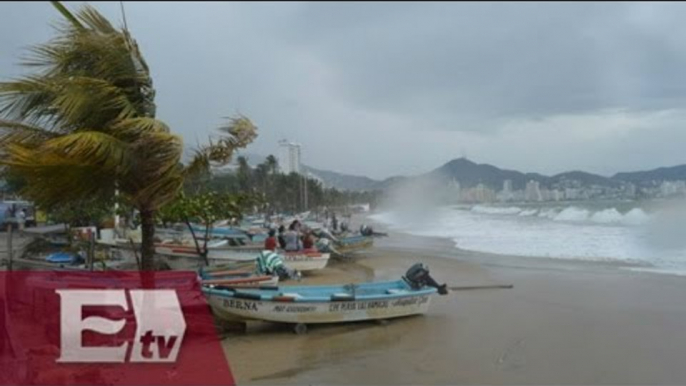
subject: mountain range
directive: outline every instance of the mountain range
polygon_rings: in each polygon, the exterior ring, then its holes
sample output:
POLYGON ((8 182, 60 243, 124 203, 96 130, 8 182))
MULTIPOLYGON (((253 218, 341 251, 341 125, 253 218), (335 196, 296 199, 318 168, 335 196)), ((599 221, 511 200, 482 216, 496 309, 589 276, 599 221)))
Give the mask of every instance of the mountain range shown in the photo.
MULTIPOLYGON (((562 187, 577 184, 588 186, 616 187, 622 184, 631 183, 640 186, 662 181, 686 180, 686 164, 643 171, 617 173, 612 176, 608 177, 582 171, 571 171, 549 176, 536 173, 527 173, 514 170, 504 169, 488 164, 480 164, 463 157, 454 159, 431 171, 417 176, 396 176, 381 180, 377 180, 364 176, 353 175, 315 168, 307 165, 302 165, 304 170, 320 178, 326 186, 341 190, 360 191, 384 190, 408 179, 415 178, 431 178, 447 184, 452 181, 458 181, 461 187, 467 188, 482 184, 496 190, 501 190, 505 180, 511 180, 514 191, 524 189, 527 182, 532 180, 538 182, 543 187, 562 187)), ((243 153, 250 165, 255 166, 265 160, 264 156, 247 153, 243 153)))
POLYGON ((616 187, 626 183, 632 183, 639 186, 665 181, 686 180, 686 165, 681 165, 670 167, 663 167, 651 170, 619 173, 609 177, 582 171, 571 171, 549 176, 536 173, 526 173, 514 170, 503 169, 487 164, 479 164, 465 158, 459 158, 450 161, 439 167, 427 173, 412 177, 395 176, 382 180, 375 180, 367 177, 351 175, 315 169, 307 166, 307 170, 321 178, 326 185, 342 190, 364 191, 377 190, 383 190, 409 178, 431 178, 448 183, 454 180, 459 182, 460 186, 467 188, 482 184, 496 190, 501 190, 506 179, 512 181, 512 187, 516 190, 524 189, 527 182, 532 180, 539 182, 542 187, 562 187, 577 184, 588 186, 616 187))

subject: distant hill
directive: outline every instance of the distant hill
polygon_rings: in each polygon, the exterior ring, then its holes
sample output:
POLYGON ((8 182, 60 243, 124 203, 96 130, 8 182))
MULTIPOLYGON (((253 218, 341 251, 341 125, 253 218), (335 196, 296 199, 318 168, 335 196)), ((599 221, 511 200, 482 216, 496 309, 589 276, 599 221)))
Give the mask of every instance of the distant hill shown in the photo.
POLYGON ((663 181, 686 180, 686 165, 677 165, 679 166, 663 167, 651 170, 645 171, 630 172, 618 173, 611 177, 613 180, 620 181, 631 182, 635 184, 646 184, 655 181, 663 181))
MULTIPOLYGON (((406 181, 418 178, 429 178, 440 183, 448 183, 453 180, 458 181, 463 188, 473 187, 481 183, 497 191, 502 190, 504 180, 511 180, 515 190, 525 189, 526 183, 531 180, 539 182, 541 187, 552 188, 563 188, 577 185, 588 186, 614 187, 629 182, 639 185, 648 184, 655 181, 686 180, 686 165, 658 168, 653 170, 632 172, 618 173, 611 177, 607 177, 582 171, 571 171, 549 176, 536 173, 526 173, 514 170, 504 169, 488 164, 479 164, 465 158, 456 158, 427 173, 417 176, 408 177, 404 176, 394 176, 381 181, 362 176, 352 175, 314 168, 310 166, 302 165, 304 170, 320 178, 327 187, 333 187, 340 190, 359 191, 385 190, 406 181)), ((239 154, 247 157, 250 165, 254 167, 265 160, 264 156, 249 153, 239 154)), ((228 167, 234 168, 235 164, 228 167)))
POLYGON ((327 187, 332 187, 339 190, 360 191, 371 191, 379 188, 380 182, 367 177, 351 175, 329 171, 314 168, 306 165, 302 165, 304 170, 313 174, 322 179, 327 187))
POLYGON ((496 167, 488 164, 477 164, 465 158, 455 159, 428 173, 426 176, 442 179, 449 181, 453 179, 459 182, 461 187, 466 188, 473 187, 481 183, 493 189, 500 190, 503 186, 504 180, 512 180, 514 190, 524 189, 527 182, 531 180, 537 181, 546 186, 551 182, 551 178, 535 173, 524 173, 517 171, 502 169, 496 167))
POLYGON ((614 180, 603 176, 581 171, 572 171, 570 172, 561 173, 551 177, 551 184, 563 184, 565 180, 570 181, 577 181, 586 186, 592 185, 601 186, 616 186, 621 184, 621 180, 614 180))

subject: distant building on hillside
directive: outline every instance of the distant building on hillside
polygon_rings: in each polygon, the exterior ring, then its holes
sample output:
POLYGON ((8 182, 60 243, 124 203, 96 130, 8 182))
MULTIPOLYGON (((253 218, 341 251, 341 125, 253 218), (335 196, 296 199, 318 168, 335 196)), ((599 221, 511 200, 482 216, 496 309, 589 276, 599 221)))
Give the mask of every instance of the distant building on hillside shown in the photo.
POLYGON ((503 187, 502 191, 497 194, 497 197, 498 201, 503 202, 513 201, 514 199, 514 193, 512 181, 508 179, 503 181, 503 187))
POLYGON ((540 189, 539 185, 541 185, 536 181, 531 180, 526 184, 525 195, 525 201, 542 201, 543 199, 540 189))
POLYGON ((480 182, 474 189, 474 197, 477 202, 483 203, 492 202, 496 200, 496 196, 495 191, 489 188, 480 182))
POLYGON ((301 173, 301 148, 299 144, 285 140, 279 141, 278 162, 280 172, 284 174, 297 173, 301 173))
POLYGON ((660 192, 663 197, 668 197, 678 195, 684 195, 686 192, 686 182, 682 181, 663 181, 660 186, 660 192))

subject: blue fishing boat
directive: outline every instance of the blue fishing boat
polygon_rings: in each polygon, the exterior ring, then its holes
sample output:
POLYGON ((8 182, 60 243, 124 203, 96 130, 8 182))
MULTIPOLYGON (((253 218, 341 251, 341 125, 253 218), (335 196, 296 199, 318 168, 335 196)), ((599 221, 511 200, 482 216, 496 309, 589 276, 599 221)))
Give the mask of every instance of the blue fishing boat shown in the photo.
MULTIPOLYGON (((242 229, 230 227, 213 227, 209 233, 211 237, 220 238, 229 238, 244 239, 249 240, 249 237, 242 229)), ((193 225, 192 228, 195 233, 200 237, 204 237, 206 227, 202 226, 193 225)))
POLYGON ((369 236, 358 235, 350 236, 339 238, 335 244, 336 244, 339 250, 344 248, 350 251, 355 251, 373 246, 374 239, 369 236))
POLYGON ((198 275, 202 285, 213 285, 230 286, 235 288, 244 287, 250 287, 273 286, 277 285, 279 280, 279 275, 271 274, 254 269, 254 267, 246 266, 235 269, 216 269, 212 270, 205 268, 199 268, 198 275))
POLYGON ((296 332, 304 331, 306 324, 317 323, 334 323, 393 318, 426 313, 432 294, 447 294, 446 285, 438 285, 430 275, 428 268, 421 264, 414 264, 401 279, 396 281, 326 286, 283 286, 259 289, 241 289, 222 286, 205 286, 203 290, 215 314, 224 320, 237 321, 257 320, 296 324, 296 332))
POLYGON ((318 243, 318 249, 323 252, 328 252, 337 257, 344 257, 373 247, 374 238, 369 236, 357 235, 351 235, 353 236, 340 237, 333 241, 323 238, 318 243))
POLYGON ((77 254, 66 252, 56 252, 47 256, 45 260, 50 263, 67 264, 76 264, 80 261, 83 261, 83 258, 77 254))

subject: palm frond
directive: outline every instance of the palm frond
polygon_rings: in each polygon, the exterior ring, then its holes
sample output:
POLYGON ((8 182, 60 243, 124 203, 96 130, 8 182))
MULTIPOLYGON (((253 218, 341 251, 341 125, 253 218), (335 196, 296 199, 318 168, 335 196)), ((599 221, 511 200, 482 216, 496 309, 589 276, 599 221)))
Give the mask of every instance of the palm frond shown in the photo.
POLYGON ((109 129, 113 134, 119 138, 124 138, 132 140, 136 140, 145 135, 157 133, 170 133, 169 127, 163 122, 154 118, 144 117, 136 117, 119 120, 112 124, 109 129))
POLYGON ((114 34, 118 33, 118 32, 105 17, 96 10, 91 5, 85 5, 77 12, 76 17, 79 19, 88 27, 93 31, 102 34, 114 34))
POLYGON ((84 29, 85 28, 71 12, 58 1, 51 1, 51 4, 76 28, 80 29, 84 29))
POLYGON ((37 144, 54 137, 58 134, 44 128, 15 121, 9 121, 0 119, 0 145, 9 143, 28 144, 37 144))
POLYGON ((60 79, 55 81, 54 85, 58 91, 53 100, 53 106, 62 117, 61 121, 68 125, 79 125, 99 129, 114 119, 124 119, 134 117, 138 114, 136 108, 122 90, 114 85, 104 80, 86 77, 72 77, 68 79, 60 79))
POLYGON ((46 141, 37 150, 48 154, 52 153, 57 154, 80 165, 85 165, 97 167, 104 171, 117 171, 117 174, 128 172, 135 165, 135 157, 129 145, 113 136, 102 132, 92 131, 84 131, 57 137, 46 141))
POLYGON ((196 149, 193 156, 184 169, 184 173, 185 173, 187 177, 192 178, 200 176, 205 175, 210 171, 211 166, 211 161, 208 154, 201 149, 196 149))
POLYGON ((257 128, 248 117, 240 115, 229 119, 228 123, 219 127, 218 130, 221 134, 220 139, 220 144, 236 149, 239 148, 243 148, 252 142, 257 136, 257 128))

